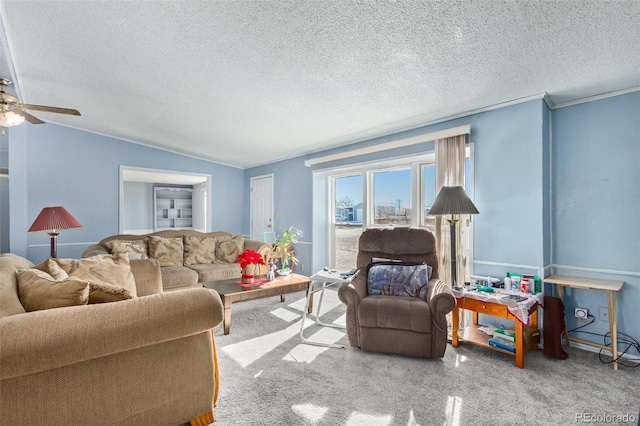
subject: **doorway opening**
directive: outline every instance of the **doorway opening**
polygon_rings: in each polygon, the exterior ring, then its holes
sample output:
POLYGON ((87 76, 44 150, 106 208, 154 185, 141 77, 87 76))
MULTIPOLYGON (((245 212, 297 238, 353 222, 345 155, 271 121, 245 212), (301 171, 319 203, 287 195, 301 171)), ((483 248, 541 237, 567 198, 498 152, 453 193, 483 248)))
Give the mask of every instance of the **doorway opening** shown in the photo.
POLYGON ((125 166, 120 166, 119 199, 119 234, 144 234, 154 232, 156 228, 156 208, 154 198, 154 188, 158 186, 166 187, 185 188, 191 189, 193 193, 192 208, 192 229, 203 232, 208 232, 211 228, 211 210, 209 204, 211 189, 211 175, 157 169, 153 169, 125 166))

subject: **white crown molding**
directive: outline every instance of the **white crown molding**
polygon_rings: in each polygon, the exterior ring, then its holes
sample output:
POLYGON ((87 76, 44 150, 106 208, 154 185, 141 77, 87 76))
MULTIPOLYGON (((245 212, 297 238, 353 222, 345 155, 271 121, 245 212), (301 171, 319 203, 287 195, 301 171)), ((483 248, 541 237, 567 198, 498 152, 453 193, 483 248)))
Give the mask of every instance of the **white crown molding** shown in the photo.
POLYGON ((592 96, 571 101, 556 104, 550 109, 557 109, 580 104, 605 99, 611 97, 613 97, 635 92, 640 91, 640 87, 632 87, 634 88, 625 89, 606 93, 592 96))

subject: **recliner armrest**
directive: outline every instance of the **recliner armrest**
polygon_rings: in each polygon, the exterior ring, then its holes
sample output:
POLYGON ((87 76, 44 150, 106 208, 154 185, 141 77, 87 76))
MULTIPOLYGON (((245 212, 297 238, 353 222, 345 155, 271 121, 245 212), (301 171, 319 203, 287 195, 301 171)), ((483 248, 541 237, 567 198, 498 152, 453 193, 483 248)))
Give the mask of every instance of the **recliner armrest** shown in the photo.
POLYGON ((363 275, 357 275, 352 282, 341 285, 338 291, 338 297, 344 304, 348 306, 352 306, 357 309, 357 307, 362 299, 367 296, 367 292, 366 279, 363 275))
MULTIPOLYGON (((456 299, 451 289, 442 281, 438 279, 431 279, 428 285, 427 296, 427 302, 429 303, 432 314, 436 321, 442 321, 449 312, 453 311, 456 305, 456 299)), ((446 327, 446 318, 444 321, 446 327)))
POLYGON ((200 288, 153 295, 119 302, 60 308, 15 315, 0 319, 0 380, 39 372, 189 336, 212 329, 222 322, 223 316, 222 302, 218 293, 212 290, 200 288))

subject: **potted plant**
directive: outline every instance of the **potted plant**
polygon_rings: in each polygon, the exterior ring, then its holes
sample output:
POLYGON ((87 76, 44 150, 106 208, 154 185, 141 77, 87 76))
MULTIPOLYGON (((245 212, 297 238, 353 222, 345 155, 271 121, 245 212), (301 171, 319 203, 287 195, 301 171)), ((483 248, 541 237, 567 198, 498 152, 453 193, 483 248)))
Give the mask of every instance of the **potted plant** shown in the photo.
POLYGON ((291 271, 290 266, 290 261, 297 262, 297 260, 291 253, 290 249, 292 244, 298 243, 298 238, 303 237, 303 232, 293 225, 282 231, 278 236, 274 246, 275 252, 281 256, 282 262, 281 268, 277 272, 281 275, 288 275, 291 271))

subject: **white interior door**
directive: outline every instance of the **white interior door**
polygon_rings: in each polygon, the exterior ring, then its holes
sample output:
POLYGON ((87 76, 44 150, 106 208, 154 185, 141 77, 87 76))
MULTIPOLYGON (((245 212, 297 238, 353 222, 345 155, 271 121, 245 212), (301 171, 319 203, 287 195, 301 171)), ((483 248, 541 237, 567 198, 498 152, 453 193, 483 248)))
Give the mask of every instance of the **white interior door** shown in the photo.
POLYGON ((193 197, 192 201, 193 205, 192 209, 193 229, 201 232, 207 232, 207 223, 206 219, 207 215, 207 182, 193 185, 193 197))
POLYGON ((273 174, 251 178, 250 188, 251 194, 250 200, 251 222, 251 239, 265 241, 265 232, 270 232, 274 231, 273 224, 273 174))

